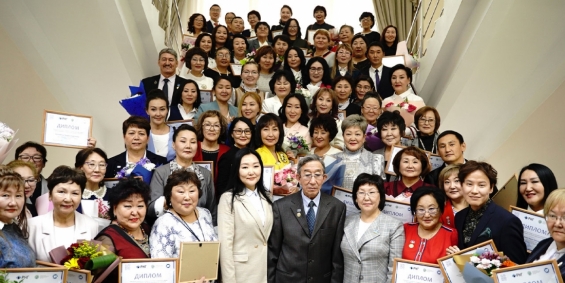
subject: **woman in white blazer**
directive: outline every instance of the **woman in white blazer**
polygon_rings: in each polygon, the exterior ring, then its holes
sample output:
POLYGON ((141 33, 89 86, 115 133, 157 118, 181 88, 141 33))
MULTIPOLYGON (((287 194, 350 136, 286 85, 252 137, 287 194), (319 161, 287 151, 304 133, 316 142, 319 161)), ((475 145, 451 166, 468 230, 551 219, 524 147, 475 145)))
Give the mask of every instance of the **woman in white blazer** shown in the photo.
POLYGON ((222 273, 222 279, 224 283, 255 282, 267 282, 267 258, 268 248, 267 243, 273 225, 272 202, 264 186, 262 174, 263 166, 259 154, 248 148, 242 148, 237 152, 232 168, 238 168, 231 171, 229 186, 230 190, 221 195, 218 207, 218 231, 220 244, 220 261, 222 273))
POLYGON ((76 211, 81 201, 82 194, 86 185, 86 178, 83 172, 71 168, 67 166, 59 166, 54 170, 52 174, 47 180, 47 184, 49 191, 49 197, 53 204, 53 210, 43 215, 33 218, 28 221, 29 236, 28 241, 31 247, 35 252, 37 260, 51 262, 50 251, 60 246, 67 248, 78 240, 91 240, 98 234, 98 223, 93 219, 76 211))

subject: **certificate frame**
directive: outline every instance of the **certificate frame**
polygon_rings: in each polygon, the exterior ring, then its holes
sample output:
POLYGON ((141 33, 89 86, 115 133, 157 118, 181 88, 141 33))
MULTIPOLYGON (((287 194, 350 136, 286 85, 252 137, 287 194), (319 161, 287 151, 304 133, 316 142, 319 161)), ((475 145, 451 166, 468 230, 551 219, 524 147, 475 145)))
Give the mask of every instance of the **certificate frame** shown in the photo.
POLYGON ((170 126, 176 129, 177 128, 181 126, 179 125, 186 124, 193 126, 194 119, 188 119, 186 120, 176 120, 168 121, 166 122, 168 126, 170 126))
POLYGON ((122 279, 122 275, 124 271, 123 266, 124 263, 145 263, 149 264, 155 262, 163 263, 171 262, 175 264, 174 273, 174 282, 171 283, 178 283, 179 277, 179 259, 177 258, 148 258, 146 259, 122 259, 120 262, 118 270, 119 274, 118 279, 119 277, 119 283, 127 283, 127 281, 123 281, 122 279))
POLYGON ((307 30, 307 43, 310 45, 314 45, 314 35, 317 31, 318 29, 314 30, 307 30))
MULTIPOLYGON (((453 256, 467 254, 477 249, 478 248, 485 247, 490 245, 492 249, 494 252, 498 252, 493 240, 492 239, 478 244, 459 251, 459 252, 451 254, 447 256, 437 259, 438 264, 444 277, 446 282, 449 283, 453 282, 449 277, 449 275, 446 270, 445 267, 445 262, 450 260, 453 261, 453 256)), ((455 264, 454 261, 453 264, 455 264)))
MULTIPOLYGON (((31 273, 61 273, 62 278, 61 282, 67 282, 67 274, 68 270, 65 266, 61 266, 59 267, 45 267, 23 268, 4 268, 0 269, 0 271, 2 271, 6 272, 7 278, 8 279, 14 280, 14 278, 10 278, 10 274, 19 273, 27 273, 29 277, 31 273)), ((22 280, 26 278, 23 278, 19 280, 22 280)), ((56 278, 52 278, 56 280, 58 279, 56 278)))
MULTIPOLYGON (((413 265, 419 267, 414 267, 417 271, 417 268, 421 267, 425 267, 437 269, 436 273, 436 277, 438 274, 441 278, 441 280, 436 282, 438 283, 442 283, 444 282, 444 278, 441 272, 441 270, 438 264, 433 264, 422 262, 413 261, 399 258, 395 258, 393 261, 392 282, 393 283, 402 283, 405 281, 398 280, 397 275, 397 269, 398 263, 403 263, 413 265)), ((418 276, 422 274, 422 272, 418 272, 418 276)))
POLYGON ((391 68, 398 64, 402 64, 402 65, 406 66, 405 59, 404 55, 393 55, 389 56, 384 56, 382 59, 382 64, 387 67, 391 68))
POLYGON ((283 33, 283 29, 279 29, 281 30, 271 30, 271 33, 273 38, 277 36, 282 34, 283 33))
POLYGON ((300 48, 303 52, 304 56, 307 56, 308 52, 308 48, 300 48))
POLYGON ((440 155, 430 152, 426 151, 431 168, 431 170, 430 171, 441 167, 445 162, 443 160, 440 155))
POLYGON ((518 196, 519 181, 518 176, 515 172, 504 184, 503 186, 499 188, 497 193, 492 197, 492 201, 498 205, 505 208, 509 209, 510 205, 516 205, 518 196))
POLYGON ((267 165, 263 167, 263 173, 262 171, 263 177, 262 175, 265 188, 271 199, 272 201, 273 199, 274 177, 275 173, 274 166, 272 165, 267 165), (270 185, 270 187, 266 187, 266 185, 270 185))
POLYGON ((184 44, 188 44, 192 46, 193 47, 195 46, 195 42, 197 38, 192 35, 188 34, 183 34, 182 43, 184 44))
POLYGON ((241 76, 243 65, 234 63, 230 63, 230 67, 234 76, 241 76))
POLYGON ((193 163, 197 165, 210 171, 211 172, 211 176, 212 182, 214 179, 214 162, 212 161, 193 161, 193 163))
POLYGON ((220 242, 215 241, 213 242, 181 242, 179 258, 179 264, 178 283, 193 282, 200 279, 202 275, 205 276, 207 280, 216 280, 218 277, 220 242), (197 275, 196 272, 200 272, 197 275))
POLYGON ((385 173, 391 175, 396 176, 396 174, 394 171, 392 162, 397 153, 403 149, 407 147, 406 146, 398 145, 394 145, 391 152, 389 160, 386 160, 386 168, 385 173))
MULTIPOLYGON (((42 136, 42 145, 53 146, 68 148, 75 148, 82 149, 87 148, 88 144, 88 138, 92 136, 93 119, 92 116, 55 111, 44 109, 43 121, 42 136), (73 121, 78 118, 82 120, 87 119, 89 121, 84 121, 88 127, 87 131, 88 135, 87 137, 84 137, 84 144, 70 143, 67 144, 59 142, 54 141, 51 137, 51 131, 49 128, 48 123, 54 122, 48 120, 57 120, 57 116, 60 119, 69 119, 69 118, 73 121)), ((85 131, 80 131, 83 136, 85 131)))
POLYGON ((209 103, 213 101, 213 99, 212 90, 200 90, 200 93, 201 103, 209 103))
POLYGON ((337 186, 333 186, 332 188, 331 195, 346 205, 346 214, 347 216, 360 213, 360 210, 356 208, 352 198, 348 198, 348 194, 352 195, 352 190, 345 188, 337 186))
MULTIPOLYGON (((551 260, 539 261, 537 262, 524 264, 511 267, 501 268, 503 269, 497 269, 492 271, 492 278, 495 283, 505 283, 510 281, 505 281, 499 280, 499 276, 502 277, 506 273, 512 272, 517 270, 521 270, 529 268, 536 267, 551 266, 553 269, 555 277, 555 282, 564 283, 563 279, 561 276, 559 267, 556 260, 555 259, 551 260)), ((545 273, 549 273, 548 271, 545 273)))
POLYGON ((399 200, 390 199, 386 199, 385 202, 385 206, 381 212, 398 220, 402 222, 403 224, 406 223, 414 222, 414 216, 411 211, 410 204, 410 203, 398 201, 399 200), (401 210, 409 212, 409 218, 408 216, 404 217, 399 217, 395 215, 393 210, 387 209, 388 206, 401 206, 407 209, 401 209, 401 210))
MULTIPOLYGON (((514 206, 510 205, 512 206, 509 206, 509 211, 518 218, 522 222, 523 226, 525 226, 529 224, 524 221, 531 221, 535 222, 534 219, 538 219, 538 221, 543 220, 544 225, 546 229, 547 225, 544 215, 539 214, 533 211, 531 211, 514 206), (529 219, 525 219, 514 213, 515 211, 521 213, 529 215, 528 216, 524 216, 528 218, 529 219)), ((528 253, 529 252, 531 252, 540 241, 544 239, 546 239, 551 236, 550 235, 548 230, 546 230, 548 233, 548 235, 538 241, 534 243, 529 243, 531 242, 527 241, 526 240, 525 234, 524 237, 525 241, 528 253), (528 244, 530 244, 529 246, 528 248, 528 244)), ((526 229, 524 229, 524 234, 526 231, 526 229)))
MULTIPOLYGON (((91 271, 84 269, 69 269, 67 273, 67 275, 66 280, 69 281, 69 274, 72 273, 77 273, 82 274, 85 276, 86 280, 85 282, 91 283, 93 278, 91 272, 91 271)), ((36 260, 36 264, 38 267, 42 266, 46 267, 65 268, 66 270, 66 267, 49 262, 42 261, 36 260)))

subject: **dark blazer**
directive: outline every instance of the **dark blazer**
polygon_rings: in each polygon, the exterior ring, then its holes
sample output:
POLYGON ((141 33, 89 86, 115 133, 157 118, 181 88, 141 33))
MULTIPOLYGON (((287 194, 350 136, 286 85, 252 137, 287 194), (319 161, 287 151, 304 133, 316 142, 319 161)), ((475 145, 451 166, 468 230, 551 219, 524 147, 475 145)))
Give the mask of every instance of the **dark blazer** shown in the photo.
MULTIPOLYGON (((383 68, 381 78, 379 83, 376 87, 376 89, 379 94, 383 100, 388 97, 392 96, 394 94, 394 90, 392 86, 391 79, 391 69, 385 66, 383 66, 383 68)), ((368 68, 361 70, 361 75, 365 75, 370 77, 369 75, 369 71, 371 66, 368 67, 368 68)))
MULTIPOLYGON (((351 71, 353 72, 348 71, 347 70, 346 75, 348 75, 352 77, 354 81, 358 78, 357 77, 361 74, 361 71, 355 68, 351 71)), ((340 72, 338 67, 336 67, 336 70, 333 77, 340 77, 342 76, 340 72)), ((351 87, 354 88, 354 86, 351 87)))
MULTIPOLYGON (((151 90, 158 89, 159 83, 160 75, 155 75, 157 76, 148 77, 143 79, 142 81, 144 85, 145 93, 148 95, 151 90)), ((187 82, 187 80, 177 75, 174 82, 174 90, 173 92, 180 88, 180 86, 187 82)), ((169 104, 171 104, 171 101, 169 101, 169 104)))
POLYGON ((242 33, 243 36, 247 38, 251 37, 251 33, 250 29, 245 29, 242 33))
POLYGON ((315 227, 310 238, 306 217, 307 210, 303 206, 302 193, 298 192, 274 202, 273 207, 274 224, 270 236, 268 246, 268 283, 302 282, 317 283, 339 283, 343 282, 343 256, 340 246, 344 232, 345 212, 345 205, 334 197, 321 193, 319 207, 317 211, 315 227), (302 211, 299 215, 297 211, 302 211))
POLYGON ((523 226, 520 220, 515 216, 503 208, 491 201, 473 232, 469 243, 464 243, 464 235, 463 231, 467 215, 469 214, 471 207, 466 208, 456 214, 455 219, 455 226, 458 232, 458 248, 463 249, 492 239, 498 251, 502 251, 507 256, 514 262, 518 264, 524 264, 528 256, 523 234, 523 226))
MULTIPOLYGON (((553 242, 553 238, 549 238, 545 239, 538 243, 538 245, 536 246, 528 257, 526 263, 531 263, 538 259, 544 254, 545 254, 548 248, 551 244, 553 242)), ((556 260, 561 273, 561 276, 565 278, 565 264, 562 263, 565 261, 565 255, 556 260)))
MULTIPOLYGON (((125 151, 109 159, 105 176, 105 178, 114 178, 119 171, 126 165, 126 153, 125 151)), ((146 151, 146 156, 151 162, 151 163, 155 164, 155 168, 156 168, 163 164, 167 163, 167 159, 164 157, 155 154, 147 150, 146 151)))
POLYGON ((361 115, 361 107, 359 105, 352 103, 351 102, 345 110, 346 114, 346 116, 349 116, 355 114, 361 115))
POLYGON ((210 20, 209 19, 206 23, 206 30, 208 33, 212 33, 213 29, 214 29, 214 25, 212 21, 210 20))

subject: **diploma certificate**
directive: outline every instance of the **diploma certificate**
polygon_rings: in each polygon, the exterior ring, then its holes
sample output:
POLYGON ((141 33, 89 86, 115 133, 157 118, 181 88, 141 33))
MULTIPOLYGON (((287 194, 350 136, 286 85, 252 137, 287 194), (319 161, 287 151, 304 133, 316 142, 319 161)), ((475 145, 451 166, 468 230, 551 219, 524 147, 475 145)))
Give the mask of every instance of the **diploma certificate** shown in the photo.
POLYGON ((123 259, 120 264, 119 271, 119 282, 122 283, 148 282, 157 283, 177 283, 178 263, 178 259, 169 258, 167 259, 123 259))
POLYGON ((401 259, 395 258, 393 264, 393 268, 392 283, 418 283, 422 282, 429 283, 427 282, 436 283, 444 283, 444 278, 438 265, 401 259))
POLYGON ((563 283, 563 279, 561 277, 560 270, 555 259, 549 261, 541 261, 496 270, 493 270, 492 277, 495 283, 510 283, 517 282, 540 283, 563 283))
POLYGON ((387 199, 385 202, 385 206, 382 212, 402 222, 402 223, 406 223, 413 222, 413 216, 411 212, 410 205, 409 203, 406 203, 387 199))
POLYGON ((92 117, 88 116, 58 112, 48 110, 44 110, 43 137, 42 144, 46 145, 63 147, 78 148, 87 148, 88 139, 92 133, 92 117))
POLYGON ((359 214, 359 209, 356 208, 353 202, 352 196, 352 192, 350 190, 343 188, 335 186, 333 186, 332 191, 332 196, 333 196, 346 205, 346 216, 352 215, 355 214, 359 214))
POLYGON ((514 206, 510 206, 510 212, 518 218, 522 222, 524 235, 524 239, 528 251, 532 251, 537 245, 541 241, 550 237, 550 236, 546 222, 545 217, 532 211, 525 210, 514 206))
POLYGON ((498 252, 492 240, 484 242, 460 251, 460 252, 452 254, 448 256, 440 258, 437 260, 446 282, 453 283, 466 283, 461 272, 460 271, 453 258, 454 255, 464 255, 473 254, 478 248, 482 248, 492 252, 498 252))

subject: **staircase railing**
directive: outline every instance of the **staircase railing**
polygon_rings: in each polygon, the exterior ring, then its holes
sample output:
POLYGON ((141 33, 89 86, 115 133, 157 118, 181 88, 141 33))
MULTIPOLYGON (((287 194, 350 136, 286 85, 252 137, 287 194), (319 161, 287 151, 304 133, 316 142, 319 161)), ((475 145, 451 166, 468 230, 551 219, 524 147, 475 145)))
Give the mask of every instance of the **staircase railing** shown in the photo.
POLYGON ((185 0, 152 0, 153 5, 156 7, 159 12, 159 25, 165 32, 165 40, 164 44, 168 47, 174 49, 179 55, 181 49, 182 39, 184 30, 182 24, 180 14, 179 6, 182 7, 185 0))
POLYGON ((410 49, 411 53, 420 58, 426 55, 427 41, 432 37, 435 30, 435 21, 440 17, 443 12, 443 0, 419 0, 419 1, 407 38, 411 38, 412 33, 417 23, 418 29, 416 39, 412 42, 412 46, 410 49))

